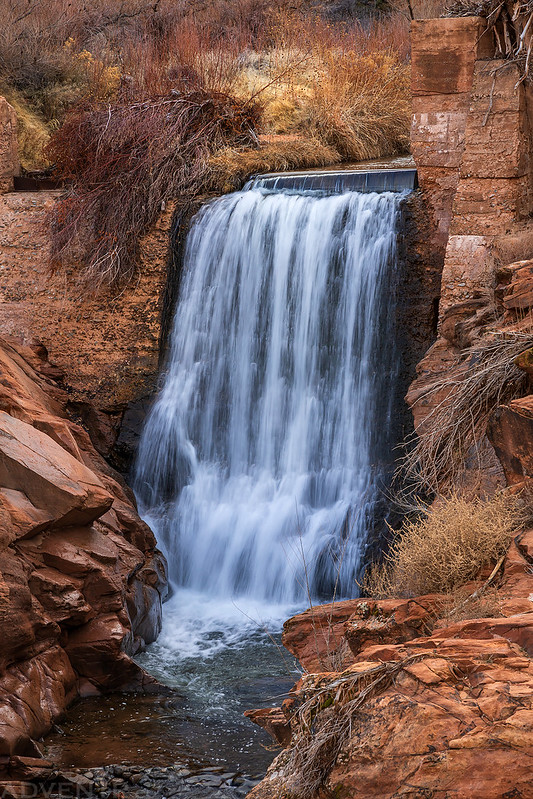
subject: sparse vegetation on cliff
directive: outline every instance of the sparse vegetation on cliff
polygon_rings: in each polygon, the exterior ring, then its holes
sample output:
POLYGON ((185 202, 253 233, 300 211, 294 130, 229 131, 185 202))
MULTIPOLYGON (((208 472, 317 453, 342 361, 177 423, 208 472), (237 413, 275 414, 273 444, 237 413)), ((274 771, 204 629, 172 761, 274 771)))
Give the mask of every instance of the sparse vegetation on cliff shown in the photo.
POLYGON ((407 519, 399 532, 395 534, 383 563, 371 566, 365 577, 363 588, 370 597, 379 598, 453 592, 469 581, 475 579, 483 568, 496 561, 508 550, 513 534, 517 534, 523 520, 523 513, 516 497, 501 492, 488 500, 466 499, 456 495, 440 500, 431 508, 420 507, 421 516, 416 520, 407 519))
POLYGON ((451 381, 448 372, 443 373, 442 378, 433 381, 429 390, 420 399, 426 401, 432 395, 442 397, 417 431, 412 448, 401 465, 399 473, 413 487, 414 491, 439 493, 459 483, 472 447, 483 439, 490 415, 499 405, 526 394, 530 379, 527 373, 516 365, 515 360, 521 353, 533 346, 533 333, 503 332, 490 334, 462 353, 461 362, 464 368, 451 381))

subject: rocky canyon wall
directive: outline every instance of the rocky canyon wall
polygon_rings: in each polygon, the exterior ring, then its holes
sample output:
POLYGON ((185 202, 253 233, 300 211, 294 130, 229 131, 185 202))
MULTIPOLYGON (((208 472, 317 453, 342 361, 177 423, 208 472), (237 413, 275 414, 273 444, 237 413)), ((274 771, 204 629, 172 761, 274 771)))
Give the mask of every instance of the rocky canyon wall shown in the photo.
POLYGON ((156 549, 152 532, 138 517, 131 492, 95 450, 85 430, 67 417, 68 395, 49 378, 50 367, 41 348, 27 349, 2 340, 0 346, 0 639, 0 777, 13 766, 12 757, 40 754, 38 740, 75 698, 118 688, 149 689, 153 682, 130 658, 159 634, 162 604, 166 586, 166 563, 156 549))
POLYGON ((120 437, 115 453, 117 466, 126 470, 131 460, 146 407, 157 383, 162 296, 166 288, 169 235, 173 209, 167 207, 151 232, 142 241, 142 260, 137 279, 120 290, 106 289, 94 295, 76 284, 76 273, 50 274, 48 262, 48 236, 45 223, 46 213, 57 196, 57 191, 8 192, 0 196, 0 335, 14 337, 23 345, 39 342, 45 345, 51 362, 63 373, 63 383, 69 394, 71 412, 91 430, 93 441, 103 455, 108 456, 120 437))
POLYGON ((55 191, 13 192, 13 179, 18 171, 15 112, 0 100, 0 640, 0 792, 7 784, 4 780, 34 767, 31 757, 41 755, 39 740, 74 699, 110 690, 162 690, 131 658, 158 635, 166 586, 166 564, 149 529, 139 518, 131 491, 104 459, 115 445, 124 412, 132 417, 130 429, 122 424, 125 465, 135 448, 136 414, 142 418, 142 401, 154 391, 159 364, 160 298, 167 280, 167 256, 172 208, 168 208, 143 243, 142 263, 137 281, 120 291, 91 294, 76 284, 75 274, 50 275, 45 214, 57 195, 55 191))
POLYGON ((152 393, 157 379, 162 298, 166 285, 170 227, 174 208, 170 206, 163 210, 157 223, 142 242, 140 265, 137 278, 125 287, 92 293, 89 287, 78 284, 75 269, 59 274, 51 274, 48 260, 49 238, 45 216, 58 195, 58 190, 13 191, 13 179, 19 172, 16 132, 16 114, 4 98, 0 100, 0 335, 15 338, 23 345, 43 343, 56 367, 55 378, 62 374, 75 411, 96 431, 95 442, 101 453, 106 454, 113 442, 124 410, 152 393))

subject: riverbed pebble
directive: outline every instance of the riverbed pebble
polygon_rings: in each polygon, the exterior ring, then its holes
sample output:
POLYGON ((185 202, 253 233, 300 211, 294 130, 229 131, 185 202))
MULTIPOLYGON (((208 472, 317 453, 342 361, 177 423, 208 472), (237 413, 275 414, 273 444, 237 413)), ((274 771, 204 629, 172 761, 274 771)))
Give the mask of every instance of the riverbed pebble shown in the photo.
POLYGON ((197 766, 175 762, 172 766, 157 766, 144 768, 124 764, 120 764, 81 770, 71 769, 67 772, 58 769, 47 785, 42 785, 42 794, 53 799, 64 798, 72 794, 64 791, 68 775, 69 784, 74 785, 81 778, 87 795, 100 799, 243 799, 260 779, 259 775, 246 775, 236 771, 229 771, 219 766, 197 766))

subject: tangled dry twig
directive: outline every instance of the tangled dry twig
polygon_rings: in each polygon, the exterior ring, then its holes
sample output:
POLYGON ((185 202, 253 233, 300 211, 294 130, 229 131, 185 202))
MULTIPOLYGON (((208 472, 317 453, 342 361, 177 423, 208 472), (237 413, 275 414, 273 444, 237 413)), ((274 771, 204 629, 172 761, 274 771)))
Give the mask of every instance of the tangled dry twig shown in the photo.
POLYGON ((308 697, 303 690, 303 700, 295 712, 292 725, 294 732, 292 742, 283 764, 284 784, 290 795, 303 799, 315 797, 333 768, 341 750, 350 737, 357 715, 366 703, 386 690, 405 667, 423 658, 426 654, 415 654, 395 662, 384 663, 357 671, 349 670, 338 675, 333 679, 323 678, 317 686, 315 677, 309 678, 313 681, 308 697))
POLYGON ((257 106, 214 91, 199 90, 185 95, 177 93, 140 102, 110 105, 106 108, 89 109, 73 114, 56 134, 49 147, 50 158, 61 165, 62 173, 75 179, 70 189, 52 209, 50 219, 52 233, 51 260, 56 268, 78 260, 84 265, 83 276, 92 288, 101 284, 114 284, 132 277, 139 263, 140 238, 145 234, 166 202, 174 198, 195 196, 203 185, 210 154, 223 145, 256 144, 255 131, 259 110, 257 106))
POLYGON ((494 334, 486 337, 465 352, 454 380, 447 371, 440 379, 436 379, 418 401, 428 402, 432 396, 444 394, 444 398, 438 402, 425 419, 422 427, 409 443, 414 445, 402 461, 397 477, 415 493, 435 493, 457 483, 472 447, 483 439, 490 414, 497 406, 527 393, 529 376, 514 364, 515 358, 533 345, 533 334, 506 333, 494 334))
POLYGON ((518 64, 521 70, 521 81, 529 77, 531 56, 533 45, 533 0, 527 0, 523 3, 519 0, 454 0, 447 9, 446 16, 454 17, 463 16, 480 16, 487 20, 488 32, 494 36, 495 50, 494 57, 503 57, 518 64))

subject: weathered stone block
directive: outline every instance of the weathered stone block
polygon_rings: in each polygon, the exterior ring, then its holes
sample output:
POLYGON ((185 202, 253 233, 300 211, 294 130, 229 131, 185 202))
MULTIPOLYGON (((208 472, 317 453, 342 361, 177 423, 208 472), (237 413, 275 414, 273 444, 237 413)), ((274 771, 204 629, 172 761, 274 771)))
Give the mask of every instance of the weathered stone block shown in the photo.
POLYGON ((509 111, 523 111, 525 107, 524 84, 517 85, 520 78, 520 71, 517 64, 499 59, 476 60, 474 70, 473 83, 471 95, 471 105, 473 110, 482 110, 489 113, 499 113, 509 111))
POLYGON ((473 89, 465 132, 465 147, 461 170, 461 174, 466 177, 506 178, 524 176, 529 170, 530 135, 526 109, 525 89, 523 85, 517 86, 520 76, 517 65, 498 60, 477 61, 474 68, 473 89))
POLYGON ((467 108, 466 103, 463 108, 457 108, 453 110, 413 110, 411 142, 416 161, 418 167, 436 167, 459 168, 461 161, 465 138, 465 131, 467 115, 467 108))
POLYGON ((493 56, 492 36, 486 32, 486 21, 478 17, 413 20, 411 28, 412 38, 412 90, 414 95, 433 94, 450 94, 470 91, 475 59, 493 56))
POLYGON ((420 165, 418 169, 419 182, 432 209, 437 224, 436 245, 445 249, 452 213, 452 205, 459 178, 459 170, 442 167, 420 165))
POLYGON ((447 246, 441 286, 441 316, 457 303, 462 303, 480 294, 486 294, 490 289, 494 281, 495 263, 492 251, 492 237, 476 235, 450 235, 447 246))
POLYGON ((529 181, 527 176, 513 178, 465 178, 460 180, 456 193, 453 209, 453 217, 450 232, 456 235, 498 235, 506 232, 528 214, 529 181))
POLYGON ((452 114, 458 111, 462 111, 466 114, 470 106, 471 92, 467 92, 418 95, 413 96, 412 101, 413 111, 417 113, 429 113, 448 112, 452 114))
POLYGON ((508 111, 503 113, 490 114, 485 123, 485 115, 480 113, 471 113, 468 118, 465 137, 465 148, 461 166, 461 175, 465 177, 484 178, 506 178, 521 177, 527 174, 529 166, 529 133, 524 125, 523 113, 516 111, 508 111))

